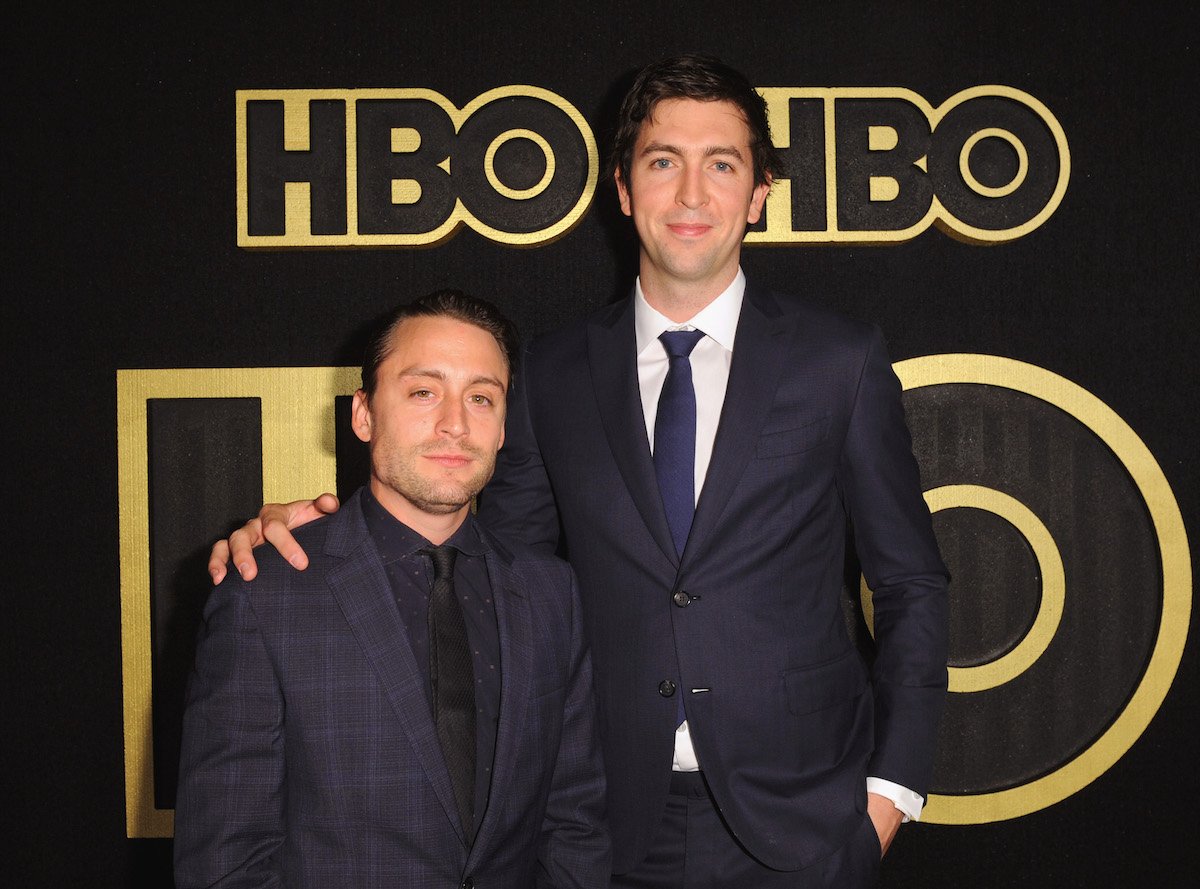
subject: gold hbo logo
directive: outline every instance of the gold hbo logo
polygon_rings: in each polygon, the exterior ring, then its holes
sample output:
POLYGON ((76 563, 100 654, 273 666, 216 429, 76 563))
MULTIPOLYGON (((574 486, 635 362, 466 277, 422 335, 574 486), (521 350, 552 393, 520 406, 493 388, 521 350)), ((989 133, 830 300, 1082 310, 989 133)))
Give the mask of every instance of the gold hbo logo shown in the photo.
MULTIPOLYGON (((954 353, 913 358, 894 365, 905 390, 905 407, 939 544, 951 570, 949 687, 925 821, 969 825, 1016 818, 1052 805, 1081 790, 1112 767, 1146 730, 1172 685, 1181 661, 1191 615, 1192 585, 1189 546, 1178 504, 1161 467, 1136 433, 1095 395, 1049 370, 1001 356, 954 353)), ((873 621, 872 597, 863 580, 860 590, 864 616, 873 621)))
POLYGON ((376 90, 238 90, 237 94, 238 244, 244 247, 420 246, 438 243, 465 224, 490 240, 513 245, 540 244, 561 236, 580 220, 594 195, 599 163, 594 137, 579 111, 556 94, 533 86, 507 86, 488 91, 460 109, 440 94, 426 89, 376 90))
POLYGON ((1070 172, 1069 147, 1062 127, 1045 105, 1027 93, 1004 86, 981 86, 961 91, 936 108, 915 92, 899 88, 760 88, 768 106, 773 140, 783 156, 785 176, 774 184, 762 222, 747 237, 748 243, 891 243, 912 239, 932 225, 961 240, 980 244, 1010 241, 1032 232, 1054 213, 1065 194, 1070 172))
MULTIPOLYGON (((444 240, 464 225, 499 243, 530 247, 559 238, 581 220, 595 195, 600 162, 594 136, 580 112, 560 95, 534 86, 506 86, 487 91, 461 108, 431 90, 243 90, 237 92, 238 245, 249 248, 426 246, 444 240)), ((768 105, 773 137, 784 163, 761 220, 747 235, 748 244, 885 243, 909 240, 933 225, 962 240, 989 244, 1019 238, 1041 225, 1059 206, 1069 181, 1069 149, 1062 127, 1042 102, 1024 92, 1003 86, 979 86, 958 93, 936 108, 914 92, 898 88, 759 88, 768 105)))

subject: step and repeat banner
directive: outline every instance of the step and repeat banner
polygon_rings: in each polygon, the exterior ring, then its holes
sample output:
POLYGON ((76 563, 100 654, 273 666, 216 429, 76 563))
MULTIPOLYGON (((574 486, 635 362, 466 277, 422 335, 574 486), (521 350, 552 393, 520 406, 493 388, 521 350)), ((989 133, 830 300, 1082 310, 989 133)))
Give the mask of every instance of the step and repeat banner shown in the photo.
MULTIPOLYGON (((365 479, 365 453, 347 423, 367 327, 389 307, 442 286, 492 298, 532 337, 626 295, 636 273, 636 239, 603 172, 617 104, 638 65, 673 52, 709 51, 746 73, 764 96, 784 168, 746 242, 742 264, 752 279, 881 325, 896 365, 928 503, 952 578, 950 689, 925 819, 904 828, 884 864, 884 886, 1187 886, 1198 865, 1188 803, 1197 793, 1192 569, 1197 531, 1197 309, 1196 58, 1183 14, 929 4, 630 4, 607 9, 451 2, 354 11, 257 6, 227 18, 210 9, 133 8, 100 19, 53 13, 18 23, 5 71, 13 83, 4 335, 13 395, 6 406, 10 542, 17 565, 6 632, 6 823, 22 885, 168 886, 182 699, 207 584, 207 547, 268 501, 350 492, 365 479)), ((871 592, 848 565, 846 618, 869 646, 871 592)))

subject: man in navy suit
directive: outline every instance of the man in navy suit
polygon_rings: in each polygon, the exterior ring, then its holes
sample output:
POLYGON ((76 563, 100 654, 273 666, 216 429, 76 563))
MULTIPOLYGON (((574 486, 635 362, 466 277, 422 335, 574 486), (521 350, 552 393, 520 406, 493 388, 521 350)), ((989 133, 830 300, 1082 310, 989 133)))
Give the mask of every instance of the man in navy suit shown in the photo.
POLYGON ((214 590, 207 605, 185 716, 175 834, 177 886, 393 887, 402 886, 602 887, 608 883, 610 859, 592 681, 575 578, 566 562, 503 544, 470 515, 470 502, 491 475, 501 442, 516 339, 508 322, 488 303, 454 292, 442 292, 401 307, 385 322, 370 349, 352 411, 353 431, 370 446, 371 478, 336 514, 309 525, 296 535, 312 556, 309 570, 299 574, 277 556, 264 558, 256 580, 232 576, 214 590))
MULTIPOLYGON (((746 78, 711 57, 683 56, 652 64, 640 73, 622 105, 612 160, 621 209, 634 221, 640 240, 639 275, 630 298, 530 344, 495 477, 481 498, 480 516, 490 527, 548 552, 562 547, 579 576, 595 670, 613 842, 614 887, 869 887, 901 821, 919 817, 930 780, 934 739, 946 688, 947 575, 936 546, 903 413, 900 388, 877 329, 748 282, 738 264, 744 230, 759 219, 777 167, 763 102, 746 78), (866 665, 848 633, 841 608, 847 526, 873 598, 876 652, 866 665)), ((325 499, 268 507, 230 541, 235 566, 253 573, 252 545, 267 536, 298 566, 305 558, 285 529, 337 504, 325 499)), ((213 550, 222 571, 225 546, 213 550)))

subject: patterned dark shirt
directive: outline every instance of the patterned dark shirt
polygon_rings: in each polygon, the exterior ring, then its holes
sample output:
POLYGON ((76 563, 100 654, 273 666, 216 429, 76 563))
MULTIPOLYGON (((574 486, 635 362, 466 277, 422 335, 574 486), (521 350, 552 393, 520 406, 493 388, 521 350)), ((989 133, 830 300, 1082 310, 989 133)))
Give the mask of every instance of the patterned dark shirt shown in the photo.
MULTIPOLYGON (((487 802, 495 749, 501 686, 499 636, 490 580, 484 556, 490 549, 480 536, 474 519, 469 513, 463 523, 446 542, 458 550, 454 571, 454 589, 462 604, 468 641, 472 650, 477 714, 475 824, 479 824, 487 802)), ((428 622, 428 603, 433 581, 432 559, 421 551, 433 545, 424 537, 394 518, 365 487, 361 501, 368 530, 381 556, 407 635, 406 641, 424 678, 423 686, 432 715, 428 622)))

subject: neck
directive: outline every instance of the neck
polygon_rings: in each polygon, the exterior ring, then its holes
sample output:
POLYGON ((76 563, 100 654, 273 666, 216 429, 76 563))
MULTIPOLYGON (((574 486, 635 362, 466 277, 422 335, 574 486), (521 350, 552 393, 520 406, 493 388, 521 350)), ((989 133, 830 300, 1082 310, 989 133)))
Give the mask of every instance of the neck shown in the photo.
POLYGON ((643 295, 650 306, 675 323, 683 323, 689 321, 721 295, 736 278, 738 271, 737 265, 717 276, 695 281, 674 279, 658 274, 643 261, 639 271, 640 283, 643 295))
POLYGON ((440 545, 456 532, 465 520, 470 507, 468 502, 452 512, 442 513, 431 513, 421 509, 378 479, 373 477, 370 483, 370 490, 380 504, 395 518, 433 544, 440 545))

